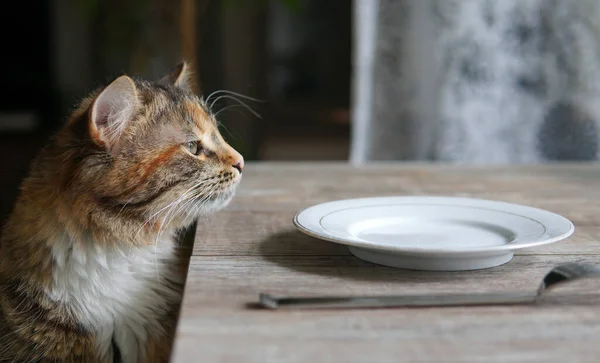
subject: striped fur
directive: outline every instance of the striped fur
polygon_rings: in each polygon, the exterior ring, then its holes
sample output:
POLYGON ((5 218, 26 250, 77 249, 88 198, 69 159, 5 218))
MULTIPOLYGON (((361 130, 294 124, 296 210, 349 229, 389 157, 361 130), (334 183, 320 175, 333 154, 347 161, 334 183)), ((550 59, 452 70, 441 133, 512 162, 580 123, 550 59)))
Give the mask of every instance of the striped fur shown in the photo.
POLYGON ((176 243, 177 233, 199 217, 225 207, 230 201, 241 178, 243 158, 222 139, 214 118, 204 102, 188 91, 187 65, 183 64, 156 84, 123 76, 86 98, 62 128, 33 162, 29 176, 23 182, 20 195, 0 238, 0 361, 21 362, 167 362, 169 355, 175 318, 180 301, 187 259, 176 243))

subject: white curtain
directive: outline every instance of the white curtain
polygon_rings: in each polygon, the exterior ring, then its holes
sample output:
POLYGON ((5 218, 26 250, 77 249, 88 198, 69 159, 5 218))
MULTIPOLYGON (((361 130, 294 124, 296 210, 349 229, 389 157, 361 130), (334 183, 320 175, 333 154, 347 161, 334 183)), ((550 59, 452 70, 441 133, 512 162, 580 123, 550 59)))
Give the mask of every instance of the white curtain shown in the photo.
POLYGON ((434 160, 456 163, 484 164, 536 163, 554 160, 589 160, 597 158, 598 124, 600 117, 600 1, 594 0, 354 0, 354 65, 351 161, 357 163, 379 160, 434 160))

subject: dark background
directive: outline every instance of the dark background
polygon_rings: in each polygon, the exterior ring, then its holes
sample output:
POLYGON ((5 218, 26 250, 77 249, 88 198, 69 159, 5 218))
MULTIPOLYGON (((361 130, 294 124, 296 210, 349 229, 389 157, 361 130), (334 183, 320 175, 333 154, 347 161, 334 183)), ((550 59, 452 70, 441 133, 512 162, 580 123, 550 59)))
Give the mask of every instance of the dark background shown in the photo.
POLYGON ((52 133, 60 127, 74 106, 90 91, 122 73, 156 79, 183 58, 195 65, 198 92, 206 96, 215 90, 225 89, 263 100, 259 102, 245 100, 262 118, 257 117, 231 100, 221 99, 214 108, 225 127, 222 131, 225 138, 249 160, 345 160, 348 156, 352 18, 352 2, 345 0, 210 0, 52 0, 12 2, 3 12, 0 31, 2 35, 2 96, 0 100, 0 188, 0 217, 3 222, 12 207, 19 183, 26 174, 30 162, 52 133))

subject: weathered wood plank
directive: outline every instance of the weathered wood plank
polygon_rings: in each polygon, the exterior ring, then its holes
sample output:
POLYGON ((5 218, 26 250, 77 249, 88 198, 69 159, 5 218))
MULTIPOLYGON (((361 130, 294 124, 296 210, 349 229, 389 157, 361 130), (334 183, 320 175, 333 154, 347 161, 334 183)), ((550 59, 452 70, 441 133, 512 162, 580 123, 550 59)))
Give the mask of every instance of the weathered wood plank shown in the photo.
POLYGON ((511 263, 493 269, 454 273, 411 271, 374 266, 349 257, 299 257, 283 256, 263 258, 247 257, 206 257, 194 256, 191 263, 177 343, 175 361, 188 362, 194 357, 211 362, 372 362, 420 360, 443 361, 450 356, 460 360, 504 362, 511 361, 569 361, 575 357, 584 361, 592 354, 597 357, 600 347, 594 344, 600 331, 600 295, 590 294, 576 304, 562 305, 551 299, 544 305, 536 306, 406 309, 267 311, 247 305, 257 301, 258 292, 266 291, 277 294, 409 294, 454 292, 535 291, 544 274, 555 264, 572 261, 594 262, 595 258, 568 256, 517 256, 511 263))
POLYGON ((544 274, 555 264, 574 261, 597 262, 600 247, 600 166, 592 164, 574 164, 507 167, 462 167, 442 165, 380 164, 358 168, 339 163, 259 163, 246 166, 242 183, 235 199, 225 211, 199 221, 187 282, 173 358, 173 362, 353 362, 440 361, 535 362, 596 361, 600 351, 597 341, 600 334, 600 283, 579 287, 584 294, 573 300, 553 301, 541 306, 534 306, 324 311, 266 311, 247 305, 257 301, 260 291, 282 294, 401 294, 454 292, 535 291, 544 274), (400 270, 373 265, 354 258, 344 246, 315 239, 296 231, 291 220, 297 211, 314 204, 337 199, 382 195, 450 195, 493 199, 536 206, 561 214, 572 220, 577 229, 567 241, 521 251, 510 263, 492 269, 464 272, 431 272, 400 270))
MULTIPOLYGON (((194 248, 194 255, 230 255, 234 256, 255 255, 349 255, 346 246, 325 241, 308 236, 296 230, 291 222, 295 212, 291 211, 260 212, 242 211, 229 211, 221 213, 209 222, 202 222, 198 226, 194 248)), ((576 228, 575 234, 568 239, 548 245, 521 250, 517 254, 600 254, 600 227, 589 223, 579 224, 574 221, 576 228)))
POLYGON ((442 292, 487 292, 513 290, 526 291, 536 291, 544 275, 553 267, 562 263, 579 261, 593 263, 597 261, 597 256, 516 256, 511 262, 495 268, 472 271, 452 272, 413 271, 379 266, 348 256, 299 256, 233 257, 193 256, 191 261, 184 305, 188 303, 188 309, 183 316, 192 316, 205 313, 206 309, 231 309, 242 308, 244 304, 256 301, 259 293, 264 292, 283 295, 292 294, 331 294, 394 293, 401 294, 442 292), (220 301, 219 305, 209 306, 216 301, 220 301))

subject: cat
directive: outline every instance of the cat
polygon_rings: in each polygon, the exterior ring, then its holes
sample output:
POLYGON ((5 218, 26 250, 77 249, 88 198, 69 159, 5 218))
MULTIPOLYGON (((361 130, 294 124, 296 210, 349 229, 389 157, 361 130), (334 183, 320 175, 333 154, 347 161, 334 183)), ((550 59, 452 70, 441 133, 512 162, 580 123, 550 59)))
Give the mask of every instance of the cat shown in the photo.
POLYGON ((152 363, 169 361, 177 311, 181 300, 187 262, 177 245, 177 234, 201 216, 222 209, 230 202, 241 179, 245 159, 223 139, 213 115, 204 101, 191 92, 188 63, 182 62, 171 72, 157 81, 137 80, 124 74, 86 97, 32 163, 30 172, 23 182, 16 204, 3 229, 0 241, 0 361, 19 362, 95 362, 152 363))

